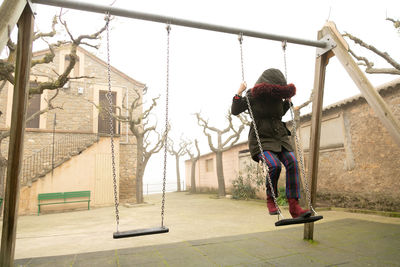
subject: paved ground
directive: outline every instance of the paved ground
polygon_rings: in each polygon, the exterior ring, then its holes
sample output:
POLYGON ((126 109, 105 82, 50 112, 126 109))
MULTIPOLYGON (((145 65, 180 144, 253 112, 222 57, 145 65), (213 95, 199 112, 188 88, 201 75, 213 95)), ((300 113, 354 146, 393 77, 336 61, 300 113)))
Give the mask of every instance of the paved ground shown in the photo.
MULTIPOLYGON (((264 203, 252 201, 238 201, 227 199, 217 199, 210 195, 190 195, 186 193, 167 193, 165 223, 170 229, 170 233, 150 236, 145 236, 114 240, 111 235, 115 230, 114 211, 113 207, 101 208, 36 216, 20 216, 18 224, 15 266, 208 266, 400 266, 400 218, 393 218, 336 211, 319 211, 325 218, 315 224, 314 235, 314 242, 303 241, 303 226, 288 226, 278 228, 274 226, 275 217, 267 215, 264 203)), ((120 207, 120 231, 140 228, 160 226, 160 195, 154 195, 147 199, 148 205, 129 207, 120 207)))

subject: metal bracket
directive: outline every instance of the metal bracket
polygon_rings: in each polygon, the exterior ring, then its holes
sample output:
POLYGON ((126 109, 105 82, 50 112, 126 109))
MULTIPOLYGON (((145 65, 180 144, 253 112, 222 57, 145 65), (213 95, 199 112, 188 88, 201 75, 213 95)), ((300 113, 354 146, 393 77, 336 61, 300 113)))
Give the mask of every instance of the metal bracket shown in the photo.
POLYGON ((322 48, 320 48, 318 47, 316 51, 316 56, 319 57, 324 54, 328 52, 337 46, 337 45, 333 39, 329 34, 327 34, 322 38, 318 41, 322 41, 326 43, 326 47, 322 48))

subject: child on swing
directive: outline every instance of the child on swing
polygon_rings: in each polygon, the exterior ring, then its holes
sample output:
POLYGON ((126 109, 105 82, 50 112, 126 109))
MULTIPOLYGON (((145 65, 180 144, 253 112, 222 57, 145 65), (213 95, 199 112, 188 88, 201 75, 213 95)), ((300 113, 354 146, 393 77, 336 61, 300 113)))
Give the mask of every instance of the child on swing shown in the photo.
MULTIPOLYGON (((264 158, 269 170, 269 174, 272 184, 275 196, 278 194, 277 185, 281 170, 281 163, 285 166, 286 172, 286 194, 289 204, 289 212, 293 218, 303 217, 304 218, 311 216, 311 212, 300 207, 298 200, 300 196, 299 175, 298 166, 289 137, 291 134, 282 120, 283 116, 290 107, 291 103, 289 99, 296 94, 296 87, 292 84, 287 84, 285 77, 280 70, 271 68, 264 71, 257 81, 254 87, 247 91, 246 96, 249 100, 254 119, 263 151, 261 155, 253 123, 250 127, 248 140, 250 153, 253 160, 258 162, 264 158)), ((238 115, 248 109, 248 105, 246 100, 242 95, 247 86, 244 81, 240 86, 237 93, 234 97, 232 102, 231 111, 233 115, 238 115)), ((267 191, 267 206, 270 214, 274 215, 278 214, 278 210, 274 202, 270 188, 267 181, 266 185, 267 191)))

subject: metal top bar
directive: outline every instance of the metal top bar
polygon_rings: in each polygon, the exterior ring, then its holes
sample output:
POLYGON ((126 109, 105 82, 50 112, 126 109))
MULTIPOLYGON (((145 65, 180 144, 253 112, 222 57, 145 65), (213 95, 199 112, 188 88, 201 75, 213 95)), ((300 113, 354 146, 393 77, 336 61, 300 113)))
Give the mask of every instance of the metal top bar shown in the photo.
POLYGON ((285 41, 296 44, 325 48, 327 44, 323 41, 316 41, 297 38, 260 32, 237 28, 228 27, 219 25, 205 23, 164 16, 128 10, 102 5, 97 5, 89 3, 84 3, 76 1, 56 0, 30 0, 33 3, 68 8, 104 14, 108 12, 112 15, 123 17, 138 19, 175 25, 200 29, 233 34, 242 34, 245 36, 278 41, 285 41))

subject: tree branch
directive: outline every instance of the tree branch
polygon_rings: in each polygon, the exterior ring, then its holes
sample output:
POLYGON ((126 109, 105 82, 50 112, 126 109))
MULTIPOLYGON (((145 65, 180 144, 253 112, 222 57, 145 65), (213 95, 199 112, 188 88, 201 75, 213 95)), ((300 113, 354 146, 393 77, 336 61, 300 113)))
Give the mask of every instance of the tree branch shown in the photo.
POLYGON ((49 32, 45 33, 40 32, 34 33, 33 40, 34 41, 40 38, 49 37, 54 37, 56 34, 57 33, 55 27, 57 25, 58 21, 58 17, 56 14, 53 18, 52 23, 51 29, 53 29, 49 32))
POLYGON ((229 127, 234 133, 230 136, 227 138, 225 142, 223 142, 221 147, 223 151, 225 151, 229 149, 239 140, 241 132, 243 131, 244 127, 244 125, 242 124, 240 125, 238 130, 235 129, 232 122, 232 115, 230 111, 229 111, 227 116, 229 123, 229 127), (232 139, 233 139, 232 143, 227 147, 226 146, 230 143, 232 139))
POLYGON ((143 111, 143 115, 142 115, 144 119, 149 118, 147 117, 151 114, 150 113, 155 106, 157 105, 157 100, 161 97, 159 96, 157 97, 156 97, 152 99, 152 103, 147 110, 143 111))
POLYGON ((392 18, 387 18, 385 19, 392 22, 394 27, 399 30, 400 28, 400 20, 396 20, 392 18))
POLYGON ((363 65, 366 67, 365 71, 366 73, 375 74, 387 74, 400 75, 400 69, 390 68, 374 68, 374 63, 369 61, 366 57, 364 57, 356 55, 354 51, 350 49, 349 48, 349 53, 360 62, 358 62, 359 65, 363 65))
MULTIPOLYGON (((161 137, 161 135, 157 133, 158 137, 158 141, 157 142, 151 150, 147 152, 145 149, 144 153, 146 158, 148 155, 151 155, 159 152, 163 146, 165 141, 166 141, 166 136, 165 132, 161 137)), ((148 139, 147 137, 146 140, 148 139)), ((168 132, 168 129, 167 130, 168 132)))
POLYGON ((11 74, 14 72, 15 68, 13 64, 6 61, 0 59, 0 80, 6 80, 12 84, 14 85, 14 80, 15 82, 14 76, 11 74))
POLYGON ((299 111, 303 108, 307 106, 312 102, 314 94, 314 89, 312 89, 311 92, 309 99, 300 105, 295 107, 294 106, 294 111, 298 110, 299 111))
POLYGON ((193 153, 191 152, 191 148, 189 148, 189 145, 193 144, 191 143, 193 142, 188 142, 188 148, 187 146, 186 151, 189 156, 191 161, 194 162, 192 161, 197 161, 200 157, 200 152, 198 144, 198 140, 196 138, 195 141, 195 147, 197 152, 197 156, 195 157, 193 153))
MULTIPOLYGON (((387 52, 383 52, 379 50, 375 47, 366 43, 362 40, 348 33, 345 33, 343 36, 347 37, 357 44, 371 51, 382 58, 392 66, 396 69, 400 71, 400 64, 393 59, 387 52)), ((390 72, 390 73, 387 74, 395 74, 390 72)), ((372 68, 373 64, 371 67, 372 68)))
MULTIPOLYGON (((98 39, 99 35, 106 29, 106 24, 99 30, 93 34, 87 34, 81 35, 76 38, 74 38, 70 31, 66 22, 62 19, 61 14, 57 17, 62 25, 63 25, 65 30, 69 36, 71 40, 71 46, 69 56, 69 63, 66 67, 63 73, 59 75, 55 81, 49 82, 39 82, 37 87, 31 90, 30 89, 30 94, 41 94, 45 90, 52 90, 63 87, 71 78, 69 76, 76 63, 78 58, 77 53, 77 47, 80 45, 88 45, 83 41, 87 39, 91 40, 98 39)), ((50 54, 42 60, 45 62, 54 58, 55 57, 50 54)), ((60 45, 66 42, 59 42, 53 46, 60 45)))
POLYGON ((188 142, 184 140, 181 137, 180 142, 178 148, 179 149, 175 149, 174 145, 174 141, 170 138, 168 138, 167 145, 167 149, 170 154, 178 157, 183 156, 185 153, 186 155, 186 147, 188 146, 188 142))
POLYGON ((76 80, 85 78, 88 79, 92 79, 97 78, 93 76, 89 76, 83 75, 85 76, 70 77, 69 76, 69 80, 76 80))
MULTIPOLYGON (((206 136, 207 137, 209 146, 212 151, 215 152, 217 151, 217 148, 215 148, 212 142, 212 138, 210 134, 207 131, 207 129, 210 129, 209 125, 208 127, 208 122, 203 119, 200 115, 200 113, 195 113, 196 116, 198 121, 198 125, 201 127, 203 127, 203 132, 206 136)), ((217 133, 218 131, 219 130, 212 127, 211 128, 216 129, 215 130, 217 133)))
POLYGON ((203 125, 198 124, 201 125, 199 126, 206 127, 208 130, 219 133, 221 132, 223 132, 215 127, 210 126, 208 125, 208 121, 207 121, 200 116, 200 113, 195 113, 196 117, 197 115, 198 123, 200 123, 200 121, 203 125))
POLYGON ((231 113, 229 110, 227 115, 226 118, 228 121, 228 126, 220 132, 223 134, 229 132, 231 129, 234 130, 232 122, 232 118, 231 113))
POLYGON ((238 117, 242 124, 247 126, 251 126, 251 122, 248 117, 248 116, 240 114, 236 117, 238 117))

